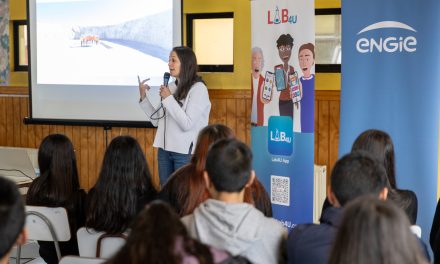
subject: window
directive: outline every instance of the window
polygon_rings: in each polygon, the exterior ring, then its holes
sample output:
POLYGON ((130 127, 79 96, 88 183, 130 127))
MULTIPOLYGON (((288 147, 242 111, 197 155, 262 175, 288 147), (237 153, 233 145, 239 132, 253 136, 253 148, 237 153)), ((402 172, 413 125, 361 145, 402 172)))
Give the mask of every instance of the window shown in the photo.
POLYGON ((233 13, 206 13, 202 14, 187 14, 187 45, 193 49, 197 57, 200 72, 233 72, 233 25, 234 27, 233 13))
POLYGON ((13 23, 13 30, 14 52, 14 71, 28 71, 28 43, 27 20, 14 20, 13 23))
POLYGON ((341 72, 341 9, 336 8, 334 9, 315 9, 315 31, 316 37, 315 41, 316 45, 315 54, 316 68, 316 72, 341 72))

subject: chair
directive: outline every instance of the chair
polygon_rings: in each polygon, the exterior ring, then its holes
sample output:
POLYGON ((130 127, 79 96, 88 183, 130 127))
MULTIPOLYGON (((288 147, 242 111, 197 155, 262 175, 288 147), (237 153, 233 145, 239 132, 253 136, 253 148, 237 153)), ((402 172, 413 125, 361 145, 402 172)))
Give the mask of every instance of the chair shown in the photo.
POLYGON ((74 256, 65 256, 60 260, 59 264, 100 264, 105 262, 105 259, 94 258, 90 258, 74 256))
MULTIPOLYGON (((61 258, 61 254, 59 246, 59 242, 69 241, 71 237, 70 229, 67 214, 65 208, 59 207, 54 208, 50 207, 34 206, 26 206, 26 227, 28 231, 29 239, 43 241, 53 241, 55 245, 56 253, 59 261, 61 258)), ((19 246, 17 250, 17 263, 20 263, 21 255, 21 246, 19 246)))
POLYGON ((126 243, 127 235, 126 233, 111 235, 104 232, 97 232, 90 228, 83 227, 77 230, 77 237, 79 253, 80 257, 99 258, 107 259, 111 258, 114 254, 118 252, 121 247, 126 243))

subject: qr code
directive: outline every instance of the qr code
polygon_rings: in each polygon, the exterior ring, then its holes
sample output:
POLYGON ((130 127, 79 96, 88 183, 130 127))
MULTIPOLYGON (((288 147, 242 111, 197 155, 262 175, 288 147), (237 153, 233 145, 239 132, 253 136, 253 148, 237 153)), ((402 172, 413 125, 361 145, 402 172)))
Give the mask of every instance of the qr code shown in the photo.
POLYGON ((286 206, 290 206, 290 178, 288 177, 271 175, 271 202, 274 204, 282 205, 286 206))

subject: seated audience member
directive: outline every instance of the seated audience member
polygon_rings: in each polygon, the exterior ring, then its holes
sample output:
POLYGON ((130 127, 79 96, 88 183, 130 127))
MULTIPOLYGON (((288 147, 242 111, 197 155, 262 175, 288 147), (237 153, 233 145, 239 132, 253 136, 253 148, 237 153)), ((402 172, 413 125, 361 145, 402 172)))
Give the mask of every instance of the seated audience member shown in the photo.
POLYGON ((224 139, 212 144, 207 155, 204 176, 205 183, 211 198, 202 203, 195 209, 193 214, 183 217, 182 220, 191 236, 217 248, 229 251, 233 255, 240 255, 246 257, 253 263, 279 263, 282 259, 282 246, 288 231, 276 220, 265 216, 253 206, 244 202, 244 196, 245 188, 251 185, 255 177, 255 173, 252 169, 252 154, 250 150, 245 144, 234 139, 224 139))
POLYGON ((395 165, 395 156, 393 143, 391 138, 386 132, 379 130, 371 129, 363 132, 356 138, 352 146, 351 151, 355 151, 360 150, 368 152, 382 164, 386 171, 386 174, 391 188, 396 190, 397 186, 396 184, 395 165))
POLYGON ((434 263, 436 264, 440 263, 440 199, 437 204, 435 212, 431 229, 430 234, 430 240, 429 240, 434 256, 434 263))
MULTIPOLYGON (((353 143, 351 151, 365 151, 371 154, 375 158, 384 166, 390 186, 390 189, 396 190, 395 160, 395 156, 393 143, 391 138, 386 132, 379 130, 374 129, 370 129, 363 132, 357 137, 353 143)), ((323 206, 323 210, 329 206, 330 206, 327 199, 323 206)), ((396 197, 391 195, 392 196, 388 198, 396 197)))
POLYGON ((323 212, 320 219, 320 224, 301 224, 296 226, 289 235, 287 242, 287 251, 288 263, 312 263, 316 264, 327 263, 330 250, 339 225, 340 218, 342 214, 342 207, 348 202, 360 196, 370 194, 385 200, 388 194, 389 184, 386 175, 385 168, 366 152, 353 152, 346 155, 337 161, 331 173, 330 185, 328 192, 328 200, 332 206, 327 207, 323 212))
MULTIPOLYGON (((52 134, 43 139, 39 148, 38 155, 38 161, 40 172, 40 176, 35 179, 30 186, 26 196, 27 205, 51 207, 63 207, 67 210, 71 236, 70 241, 59 243, 62 256, 69 255, 78 255, 78 248, 76 236, 76 232, 80 227, 84 226, 85 218, 84 205, 85 207, 86 193, 80 187, 78 176, 75 152, 72 143, 65 135, 57 134, 52 134)), ((40 246, 39 251, 40 255, 47 264, 58 263, 54 242, 42 241, 38 241, 40 246)))
MULTIPOLYGON (((408 202, 410 201, 407 198, 411 199, 411 202, 416 204, 411 205, 412 213, 411 217, 415 217, 414 222, 415 223, 417 215, 417 208, 418 208, 416 195, 413 191, 397 189, 396 184, 395 161, 394 146, 391 137, 386 132, 379 130, 371 129, 363 132, 357 137, 352 146, 352 151, 362 150, 363 151, 367 151, 383 165, 387 173, 387 177, 389 181, 391 189, 389 198, 392 200, 397 199, 401 196, 408 202)), ((396 201, 405 212, 408 205, 401 202, 403 201, 396 201)))
POLYGON ((0 249, 0 264, 5 264, 9 263, 9 255, 14 245, 22 245, 26 243, 27 237, 27 233, 25 230, 25 214, 24 203, 15 183, 0 176, 0 249))
MULTIPOLYGON (((415 225, 417 214, 418 203, 416 193, 410 190, 405 190, 397 189, 395 163, 395 157, 394 146, 391 137, 384 131, 374 129, 370 129, 361 133, 355 140, 352 146, 352 151, 357 151, 359 150, 368 152, 382 164, 386 171, 388 180, 391 188, 389 192, 388 199, 395 202, 400 208, 407 212, 411 223, 415 225), (407 202, 413 203, 410 206, 407 202)), ((420 240, 423 248, 427 248, 425 243, 420 240)), ((425 252, 427 254, 426 249, 425 252)))
MULTIPOLYGON (((172 175, 159 193, 160 199, 169 202, 181 217, 192 213, 197 206, 209 198, 209 194, 206 188, 203 177, 203 173, 205 166, 206 156, 210 145, 221 139, 225 139, 234 138, 233 131, 227 126, 220 124, 215 124, 207 126, 201 130, 198 136, 196 147, 190 163, 181 168, 172 175)), ((248 203, 253 204, 267 216, 272 216, 272 209, 269 196, 260 182, 256 178, 253 184, 245 190, 245 194, 244 201, 248 203)))
POLYGON ((107 262, 108 264, 117 263, 129 263, 133 264, 150 263, 165 263, 169 264, 176 263, 219 263, 230 259, 229 253, 209 247, 191 238, 187 232, 179 217, 168 204, 160 201, 154 201, 148 205, 137 217, 132 226, 131 231, 126 243, 112 259, 107 262))
POLYGON ((334 264, 368 263, 383 264, 427 264, 428 262, 420 249, 419 244, 416 238, 411 232, 408 227, 410 225, 403 211, 393 203, 379 200, 375 197, 369 196, 358 198, 348 204, 345 210, 330 254, 329 263, 334 264))
POLYGON ((147 204, 155 198, 157 193, 152 184, 150 172, 144 155, 138 142, 133 138, 129 136, 118 136, 111 141, 105 153, 99 177, 94 187, 90 190, 87 201, 86 218, 86 228, 92 228, 100 233, 102 231, 111 234, 116 234, 123 233, 128 228, 135 217, 142 209, 147 204))

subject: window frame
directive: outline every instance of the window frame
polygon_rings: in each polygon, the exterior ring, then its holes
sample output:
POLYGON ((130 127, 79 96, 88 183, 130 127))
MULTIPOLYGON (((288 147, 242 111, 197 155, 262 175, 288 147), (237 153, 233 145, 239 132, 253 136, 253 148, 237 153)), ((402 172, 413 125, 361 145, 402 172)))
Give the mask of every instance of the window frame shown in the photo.
MULTIPOLYGON (((234 12, 222 12, 220 13, 194 13, 186 14, 186 41, 188 47, 193 48, 193 39, 194 35, 193 22, 196 19, 209 19, 234 18, 234 12)), ((199 64, 199 72, 234 72, 234 62, 231 64, 222 65, 210 64, 199 64)), ((234 43, 234 38, 233 41, 234 43)))
POLYGON ((28 29, 28 25, 27 20, 13 20, 13 49, 14 67, 14 71, 28 71, 29 67, 29 49, 28 52, 28 57, 27 59, 28 63, 27 65, 19 64, 20 60, 20 46, 24 44, 27 44, 28 48, 29 46, 29 33, 26 29, 27 35, 27 43, 21 43, 19 36, 19 28, 23 26, 27 29, 28 29))
MULTIPOLYGON (((341 73, 341 64, 316 64, 315 66, 315 70, 316 72, 327 73, 341 73)), ((325 8, 321 9, 315 9, 315 16, 320 15, 341 15, 341 8, 325 8)), ((316 46, 316 42, 315 40, 315 44, 316 46)))

